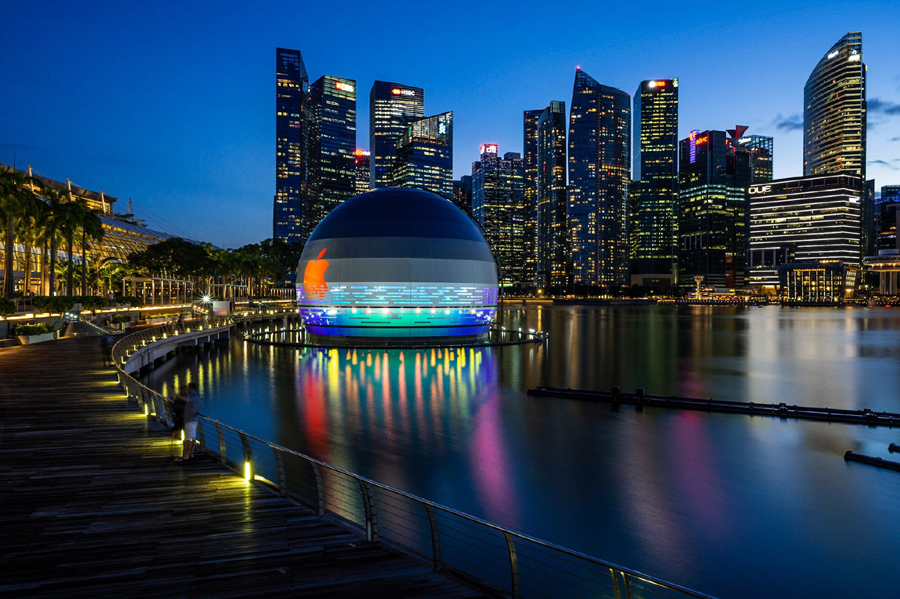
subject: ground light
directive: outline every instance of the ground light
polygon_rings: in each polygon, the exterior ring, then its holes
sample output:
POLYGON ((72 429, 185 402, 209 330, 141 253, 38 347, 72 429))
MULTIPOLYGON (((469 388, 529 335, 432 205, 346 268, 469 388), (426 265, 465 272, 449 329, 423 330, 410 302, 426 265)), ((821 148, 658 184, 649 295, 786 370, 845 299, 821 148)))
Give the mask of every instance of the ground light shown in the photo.
POLYGON ((251 464, 249 461, 245 461, 244 468, 244 477, 245 481, 249 482, 251 479, 251 464))

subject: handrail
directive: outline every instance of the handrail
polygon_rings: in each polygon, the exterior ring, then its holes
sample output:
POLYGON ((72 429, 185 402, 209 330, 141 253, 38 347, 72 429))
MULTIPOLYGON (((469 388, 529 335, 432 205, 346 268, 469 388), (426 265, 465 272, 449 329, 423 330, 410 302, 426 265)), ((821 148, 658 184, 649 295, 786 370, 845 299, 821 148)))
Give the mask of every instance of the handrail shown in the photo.
MULTIPOLYGON (((260 438, 200 414, 199 443, 205 450, 248 480, 260 481, 312 508, 320 515, 330 514, 360 529, 371 542, 381 540, 414 556, 432 562, 435 570, 445 570, 512 597, 603 597, 611 599, 640 599, 690 597, 697 599, 715 599, 710 596, 646 574, 532 537, 378 482, 260 438)), ((145 414, 169 426, 173 421, 172 401, 128 375, 121 366, 129 359, 124 353, 146 347, 146 341, 172 329, 172 324, 132 333, 113 346, 114 363, 129 400, 134 397, 145 414)), ((230 325, 230 318, 208 322, 200 331, 230 325)))
POLYGON ((329 343, 325 340, 321 341, 275 341, 264 338, 275 335, 291 333, 307 333, 301 323, 301 328, 284 329, 273 331, 261 331, 244 335, 244 340, 253 343, 276 346, 301 347, 327 349, 353 347, 364 349, 427 349, 435 347, 448 348, 480 348, 541 343, 548 339, 548 333, 531 329, 526 330, 500 327, 490 329, 490 333, 497 333, 511 336, 508 340, 459 341, 448 338, 447 342, 437 344, 418 341, 415 337, 405 338, 397 338, 397 341, 389 343, 352 344, 342 343, 329 343), (399 343, 405 339, 407 343, 399 343))

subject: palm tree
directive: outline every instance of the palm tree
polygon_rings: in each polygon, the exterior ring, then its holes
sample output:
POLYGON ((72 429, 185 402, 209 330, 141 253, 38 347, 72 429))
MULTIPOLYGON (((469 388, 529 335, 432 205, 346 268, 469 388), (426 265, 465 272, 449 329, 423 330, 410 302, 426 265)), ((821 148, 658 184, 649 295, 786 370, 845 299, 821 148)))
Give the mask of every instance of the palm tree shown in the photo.
POLYGON ((95 240, 99 243, 102 239, 104 235, 101 219, 96 213, 88 208, 86 203, 82 201, 80 209, 82 237, 82 257, 81 296, 87 296, 86 289, 87 279, 86 272, 87 262, 88 238, 95 240))
POLYGON ((74 262, 74 236, 79 227, 82 217, 82 210, 86 210, 86 202, 80 198, 73 201, 66 202, 60 206, 60 217, 59 228, 65 237, 66 243, 67 264, 66 273, 66 296, 72 296, 74 289, 74 272, 73 268, 74 262))
POLYGON ((68 215, 68 209, 66 205, 66 194, 46 185, 41 194, 46 201, 48 210, 45 221, 46 236, 49 240, 50 252, 48 271, 49 279, 49 286, 48 295, 56 295, 56 264, 58 256, 57 241, 68 215))
POLYGON ((19 171, 12 169, 2 169, 0 173, 0 214, 6 217, 6 233, 4 243, 5 251, 3 297, 12 298, 14 291, 13 265, 15 236, 15 217, 25 212, 34 200, 33 193, 26 186, 31 182, 31 178, 19 171))

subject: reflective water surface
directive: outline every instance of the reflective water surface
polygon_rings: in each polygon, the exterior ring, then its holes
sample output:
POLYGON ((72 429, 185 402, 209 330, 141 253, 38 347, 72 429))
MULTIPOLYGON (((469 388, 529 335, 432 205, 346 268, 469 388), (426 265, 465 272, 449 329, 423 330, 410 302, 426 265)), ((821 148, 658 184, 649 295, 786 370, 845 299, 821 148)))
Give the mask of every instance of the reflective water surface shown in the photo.
POLYGON ((505 310, 506 325, 549 331, 547 344, 472 350, 301 350, 245 344, 236 340, 228 347, 172 360, 149 375, 150 384, 168 393, 189 380, 198 381, 208 415, 269 440, 412 493, 547 540, 721 597, 896 597, 900 572, 896 565, 900 526, 900 473, 843 461, 846 449, 891 459, 887 444, 900 441, 900 430, 675 410, 620 408, 587 402, 527 396, 524 391, 539 384, 577 388, 642 387, 650 393, 900 411, 900 310, 673 307, 523 306, 505 310))

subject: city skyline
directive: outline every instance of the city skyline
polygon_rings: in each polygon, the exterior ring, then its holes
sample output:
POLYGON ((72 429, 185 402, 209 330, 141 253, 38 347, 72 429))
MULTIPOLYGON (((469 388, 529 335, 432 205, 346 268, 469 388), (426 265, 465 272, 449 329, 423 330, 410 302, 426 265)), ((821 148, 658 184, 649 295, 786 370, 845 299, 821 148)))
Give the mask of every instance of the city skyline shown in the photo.
MULTIPOLYGON (((868 174, 879 187, 900 182, 900 137, 895 134, 900 94, 900 76, 893 62, 889 17, 900 10, 890 3, 868 3, 848 22, 837 7, 806 4, 780 15, 769 15, 761 8, 744 13, 719 11, 717 21, 674 20, 675 28, 652 30, 666 18, 675 18, 671 9, 660 6, 651 18, 616 29, 600 24, 593 33, 580 24, 565 42, 517 39, 529 29, 524 20, 487 37, 495 11, 463 35, 451 26, 466 13, 454 11, 429 52, 391 53, 389 60, 329 41, 321 32, 291 32, 288 23, 259 25, 278 11, 265 10, 209 15, 199 8, 185 17, 203 22, 193 40, 182 39, 191 28, 119 7, 92 15, 49 4, 30 11, 13 7, 9 18, 16 26, 7 41, 29 48, 29 61, 0 67, 10 90, 0 102, 0 161, 32 164, 38 171, 58 179, 68 176, 81 185, 135 201, 178 219, 195 235, 220 245, 237 246, 270 236, 274 180, 271 56, 276 46, 300 49, 311 75, 336 74, 356 79, 359 89, 368 90, 374 80, 399 81, 426 89, 429 115, 454 110, 454 179, 468 173, 482 143, 497 143, 506 151, 523 152, 521 113, 557 98, 568 102, 575 68, 581 66, 602 84, 631 92, 644 78, 680 78, 679 140, 693 130, 723 129, 738 123, 750 126, 753 133, 775 137, 775 179, 802 175, 802 87, 822 53, 849 31, 863 31, 869 105, 868 174), (47 33, 78 25, 85 34, 67 40, 65 52, 51 34, 38 46, 17 33, 36 29, 47 33), (228 68, 191 66, 201 54, 221 51, 228 68), (228 36, 245 16, 251 33, 236 41, 228 36), (471 43, 479 39, 505 51, 485 54, 471 43), (67 94, 48 94, 44 78, 59 82, 67 94), (743 52, 712 50, 738 38, 743 52), (217 219, 204 218, 215 210, 217 219)), ((376 38, 371 19, 350 16, 346 34, 370 46, 376 38)), ((357 148, 367 149, 369 110, 364 96, 357 101, 357 148)), ((311 7, 313 21, 324 19, 327 9, 311 7)), ((581 7, 587 14, 600 8, 581 7)))

